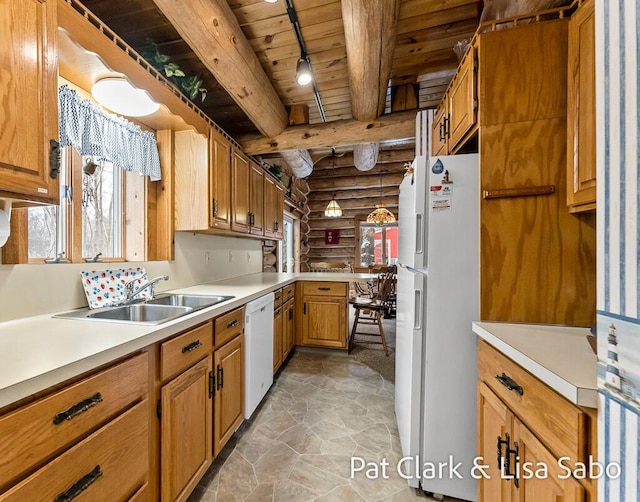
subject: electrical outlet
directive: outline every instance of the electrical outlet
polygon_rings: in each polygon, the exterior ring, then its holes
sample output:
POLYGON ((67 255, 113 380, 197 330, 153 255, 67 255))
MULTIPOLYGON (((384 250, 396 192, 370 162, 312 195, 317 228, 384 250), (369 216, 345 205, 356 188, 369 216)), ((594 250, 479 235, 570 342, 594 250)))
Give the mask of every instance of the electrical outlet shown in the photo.
POLYGON ((204 259, 205 265, 209 265, 211 260, 211 255, 209 251, 205 251, 204 255, 204 259))
POLYGON ((251 253, 249 252, 247 252, 247 262, 249 263, 251 260, 251 253))
POLYGON ((229 256, 228 254, 229 260, 228 258, 229 263, 233 262, 234 260, 234 256, 232 251, 229 251, 229 256))

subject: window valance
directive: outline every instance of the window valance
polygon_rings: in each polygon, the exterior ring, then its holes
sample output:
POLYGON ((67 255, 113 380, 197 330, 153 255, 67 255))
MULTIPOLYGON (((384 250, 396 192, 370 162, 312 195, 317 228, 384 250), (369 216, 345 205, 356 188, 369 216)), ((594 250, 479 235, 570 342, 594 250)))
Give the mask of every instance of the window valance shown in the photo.
POLYGON ((95 156, 102 160, 109 161, 127 171, 137 172, 150 177, 153 182, 161 179, 161 173, 157 143, 153 133, 146 131, 121 117, 105 113, 88 99, 81 98, 76 91, 65 85, 59 88, 59 130, 61 147, 72 146, 82 155, 95 156))

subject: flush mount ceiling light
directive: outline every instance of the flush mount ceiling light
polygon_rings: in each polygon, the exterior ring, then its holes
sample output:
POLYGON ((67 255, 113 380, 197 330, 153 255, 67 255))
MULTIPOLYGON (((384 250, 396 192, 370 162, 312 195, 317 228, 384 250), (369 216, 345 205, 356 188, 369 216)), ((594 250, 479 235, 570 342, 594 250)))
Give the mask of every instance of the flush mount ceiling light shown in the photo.
POLYGON ((335 194, 332 194, 332 200, 328 204, 323 214, 327 217, 342 217, 342 210, 335 198, 335 194))
POLYGON ((126 116, 137 117, 149 115, 158 110, 160 105, 151 99, 145 91, 132 86, 127 79, 120 77, 108 77, 97 81, 92 87, 91 92, 94 98, 102 105, 115 113, 126 116))
POLYGON ((376 209, 367 216, 366 223, 372 223, 379 226, 395 222, 396 220, 395 216, 387 209, 384 204, 379 204, 381 205, 376 205, 376 209))
POLYGON ((312 76, 310 62, 307 56, 303 53, 299 59, 297 63, 296 72, 296 80, 298 84, 303 86, 307 85, 311 82, 313 78, 312 76))
POLYGON ((265 2, 270 3, 277 3, 278 0, 264 0, 265 2))

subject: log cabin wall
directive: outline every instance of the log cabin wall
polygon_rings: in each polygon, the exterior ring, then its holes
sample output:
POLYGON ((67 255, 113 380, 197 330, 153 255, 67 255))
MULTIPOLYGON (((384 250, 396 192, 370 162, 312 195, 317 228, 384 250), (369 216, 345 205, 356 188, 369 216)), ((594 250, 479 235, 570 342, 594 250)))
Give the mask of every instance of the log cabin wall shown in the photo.
POLYGON ((355 223, 357 215, 364 218, 379 204, 383 203, 397 216, 398 209, 399 187, 405 171, 404 164, 413 160, 415 153, 412 149, 380 151, 376 166, 369 171, 360 171, 355 168, 352 154, 346 154, 342 157, 328 157, 317 162, 308 180, 310 191, 308 196, 309 216, 309 229, 306 247, 303 234, 303 249, 308 248, 307 260, 302 260, 302 270, 307 272, 308 263, 319 262, 347 262, 355 265, 355 246, 356 242, 355 223), (334 194, 343 212, 342 216, 337 218, 325 217, 323 212, 334 194), (339 243, 330 245, 325 244, 325 233, 327 229, 339 229, 339 243))

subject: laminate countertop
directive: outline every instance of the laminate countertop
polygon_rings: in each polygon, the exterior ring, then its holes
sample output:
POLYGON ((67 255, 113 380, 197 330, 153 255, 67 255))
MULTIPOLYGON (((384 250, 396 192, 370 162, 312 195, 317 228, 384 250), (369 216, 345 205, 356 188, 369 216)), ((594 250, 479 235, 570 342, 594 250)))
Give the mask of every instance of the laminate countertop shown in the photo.
POLYGON ((472 326, 473 332, 574 404, 592 408, 597 408, 597 359, 587 339, 589 332, 588 328, 547 325, 504 323, 494 322, 474 322, 472 326))
POLYGON ((174 290, 170 292, 216 295, 232 295, 232 299, 158 325, 146 325, 88 320, 55 318, 48 314, 18 319, 0 323, 0 408, 151 345, 243 305, 256 298, 296 281, 322 281, 345 282, 371 279, 372 274, 326 273, 257 273, 230 279, 174 290))

